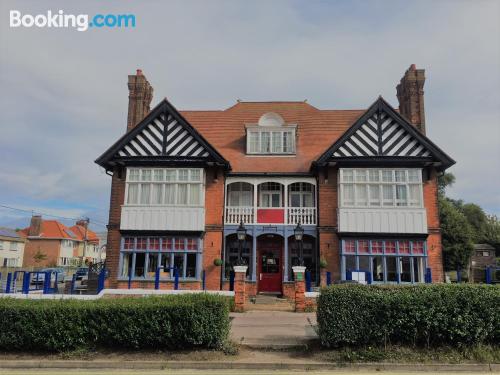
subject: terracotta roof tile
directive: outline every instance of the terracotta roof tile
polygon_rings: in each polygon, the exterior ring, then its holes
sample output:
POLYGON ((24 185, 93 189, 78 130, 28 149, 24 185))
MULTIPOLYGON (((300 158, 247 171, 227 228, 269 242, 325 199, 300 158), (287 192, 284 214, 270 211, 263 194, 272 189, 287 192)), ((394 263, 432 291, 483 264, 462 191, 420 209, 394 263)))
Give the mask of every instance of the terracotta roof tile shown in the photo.
POLYGON ((180 111, 183 116, 199 131, 206 140, 220 152, 224 158, 230 162, 232 167, 232 172, 282 172, 287 173, 308 172, 312 162, 325 152, 366 110, 320 110, 303 101, 301 102, 239 102, 224 111, 180 111), (286 123, 297 124, 297 136, 296 155, 290 156, 246 156, 245 124, 256 124, 260 117, 267 112, 275 112, 282 116, 286 123))

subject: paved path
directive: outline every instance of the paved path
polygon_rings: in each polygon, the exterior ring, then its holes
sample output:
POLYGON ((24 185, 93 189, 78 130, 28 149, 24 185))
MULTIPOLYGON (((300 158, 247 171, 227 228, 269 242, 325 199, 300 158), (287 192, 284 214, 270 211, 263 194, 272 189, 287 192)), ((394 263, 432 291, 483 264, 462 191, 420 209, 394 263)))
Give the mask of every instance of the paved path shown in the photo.
MULTIPOLYGON (((214 375, 249 374, 287 375, 291 374, 298 375, 304 374, 311 375, 343 374, 368 375, 379 374, 382 372, 375 370, 370 371, 341 369, 337 370, 309 371, 271 370, 254 370, 242 369, 192 370, 188 369, 142 370, 73 370, 69 371, 65 370, 0 370, 0 375, 62 375, 69 374, 90 375, 168 375, 172 374, 187 375, 202 375, 207 374, 214 375)), ((422 372, 402 371, 383 371, 382 373, 390 374, 411 375, 422 374, 422 372)), ((445 375, 453 375, 458 373, 453 371, 438 372, 445 375)), ((477 372, 470 372, 466 371, 459 374, 464 375, 468 375, 477 374, 477 372)))
POLYGON ((300 313, 277 311, 249 311, 244 313, 231 313, 232 322, 231 327, 231 339, 239 344, 257 348, 282 348, 306 345, 318 338, 312 326, 316 324, 316 313, 300 313))

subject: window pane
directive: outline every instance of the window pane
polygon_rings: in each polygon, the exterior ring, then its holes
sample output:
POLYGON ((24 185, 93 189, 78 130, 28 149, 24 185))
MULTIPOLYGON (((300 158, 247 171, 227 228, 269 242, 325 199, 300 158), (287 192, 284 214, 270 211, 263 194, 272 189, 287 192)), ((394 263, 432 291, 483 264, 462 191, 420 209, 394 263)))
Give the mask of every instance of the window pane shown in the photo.
POLYGON ((162 185, 160 184, 153 184, 152 199, 152 204, 162 204, 162 185))
POLYGON ((135 263, 134 276, 137 277, 144 277, 145 275, 145 253, 135 253, 135 263))
POLYGON ((406 180, 406 172, 403 170, 396 170, 395 173, 395 181, 398 182, 405 182, 406 180))
POLYGON ((399 253, 402 254, 409 254, 410 252, 410 246, 409 241, 399 241, 399 253))
POLYGON ((174 244, 175 248, 175 250, 184 250, 185 248, 185 238, 175 238, 174 244))
POLYGON ((250 138, 249 142, 250 152, 254 153, 258 153, 260 151, 259 142, 259 133, 257 132, 249 132, 249 136, 250 138))
POLYGON ((178 184, 177 187, 178 191, 177 192, 177 204, 187 205, 187 184, 178 184))
POLYGON ((420 170, 413 169, 409 169, 411 170, 408 170, 408 176, 409 182, 420 182, 420 177, 421 175, 420 170))
POLYGON ((261 132, 261 152, 264 153, 270 153, 271 149, 270 148, 270 133, 268 132, 261 132))
POLYGON ((291 153, 294 151, 293 146, 293 132, 289 131, 285 131, 287 132, 283 132, 283 152, 286 153, 291 153))
POLYGON ((196 169, 192 169, 190 172, 190 180, 195 182, 199 182, 201 177, 200 170, 196 169))
POLYGON ((272 152, 277 153, 281 153, 282 151, 282 133, 280 132, 272 132, 272 152))
POLYGON ((139 181, 139 170, 137 169, 130 169, 129 172, 129 180, 132 181, 139 181))
POLYGON ((419 206, 421 205, 420 200, 421 196, 420 189, 420 185, 409 185, 410 201, 410 205, 413 206, 419 206))
POLYGON ((382 254, 383 252, 383 248, 382 241, 372 241, 371 243, 371 247, 372 253, 377 254, 382 254))
POLYGON ((423 241, 414 241, 413 244, 413 253, 416 254, 424 254, 424 246, 423 241))
POLYGON ((140 200, 140 204, 149 204, 150 200, 150 185, 148 184, 141 184, 141 191, 140 200))
POLYGON ((358 269, 360 270, 369 272, 370 271, 369 264, 370 264, 369 260, 369 256, 359 256, 359 267, 358 269))
POLYGON ((161 255, 161 259, 162 275, 168 277, 173 276, 173 271, 172 273, 170 269, 171 265, 171 255, 170 253, 166 254, 165 253, 161 255))
POLYGON ((157 268, 158 268, 158 253, 150 253, 148 256, 148 277, 155 277, 157 268))
POLYGON ((347 253, 355 253, 355 241, 353 240, 345 240, 344 243, 344 252, 347 253))
POLYGON ((177 177, 176 178, 177 171, 175 170, 166 170, 165 176, 166 180, 167 181, 176 181, 177 177))
POLYGON ((313 199, 313 195, 311 194, 303 194, 303 206, 306 207, 314 207, 313 199))
POLYGON ((382 173, 382 181, 385 182, 391 182, 393 181, 393 177, 392 170, 383 170, 382 173))
POLYGON ((196 277, 196 266, 197 254, 195 253, 189 253, 187 254, 186 271, 186 277, 192 277, 192 278, 196 277))
POLYGON ((188 181, 189 173, 189 171, 184 169, 180 169, 179 171, 178 169, 178 180, 181 181, 188 181))
POLYGON ((383 205, 386 206, 393 206, 393 186, 391 185, 384 185, 382 186, 383 190, 383 205))
POLYGON ((356 196, 356 205, 359 206, 366 206, 367 204, 367 186, 365 185, 357 185, 355 186, 356 196))
POLYGON ((397 277, 397 265, 396 267, 397 261, 397 257, 386 257, 387 277, 387 281, 392 282, 397 282, 398 278, 397 277))
POLYGON ((129 276, 129 272, 132 265, 132 253, 125 253, 123 254, 122 263, 122 269, 121 276, 123 277, 127 277, 129 276))
POLYGON ((401 276, 401 282, 411 282, 411 264, 410 257, 400 257, 400 267, 401 273, 400 278, 401 276))
POLYGON ((367 181, 367 177, 366 170, 355 170, 356 182, 365 182, 367 181))
POLYGON ((191 184, 190 187, 190 198, 189 203, 192 205, 199 205, 200 203, 200 185, 198 184, 191 184))
POLYGON ((300 195, 299 193, 295 193, 290 195, 290 206, 293 207, 300 207, 300 195))
POLYGON ((375 256, 373 257, 372 258, 372 264, 373 280, 376 281, 384 281, 383 274, 383 257, 381 256, 375 256))
POLYGON ((280 194, 274 193, 272 195, 272 207, 280 207, 280 194))
POLYGON ((130 250, 134 249, 135 243, 134 238, 128 237, 124 239, 124 250, 130 250))
POLYGON ((395 254, 396 252, 396 242, 394 241, 386 241, 385 244, 385 253, 390 254, 395 254))
POLYGON ((139 250, 146 250, 147 248, 147 238, 141 237, 143 238, 137 238, 137 242, 136 249, 139 250))
POLYGON ((164 171, 160 169, 157 169, 152 172, 154 172, 154 176, 153 180, 159 182, 159 181, 163 181, 163 177, 164 173, 163 173, 164 171))
POLYGON ((366 240, 359 240, 358 243, 358 253, 365 253, 365 254, 369 253, 369 242, 366 240))
POLYGON ((175 253, 174 256, 174 266, 177 270, 179 277, 184 277, 183 269, 184 267, 184 253, 175 253))
POLYGON ((187 249, 190 250, 197 250, 198 246, 198 240, 195 238, 188 238, 187 241, 187 249))
POLYGON ((343 204, 347 206, 351 206, 354 205, 354 185, 352 184, 344 184, 342 185, 343 193, 343 204))
POLYGON ((354 181, 353 176, 353 170, 344 170, 346 169, 342 170, 342 174, 343 178, 342 181, 345 182, 352 182, 354 181))
POLYGON ((369 185, 369 193, 370 205, 373 206, 380 206, 380 190, 379 185, 369 185))
POLYGON ((396 202, 397 206, 407 206, 407 193, 406 186, 404 185, 396 185, 396 202))
POLYGON ((162 238, 162 250, 172 250, 173 246, 172 238, 168 237, 166 238, 162 238))
POLYGON ((251 191, 244 191, 242 192, 241 193, 240 204, 243 206, 253 206, 253 195, 251 191))
POLYGON ((369 172, 369 181, 372 182, 378 182, 379 180, 379 170, 370 169, 369 172))
POLYGON ((165 184, 165 190, 164 194, 165 198, 164 203, 167 204, 175 204, 175 184, 165 184))
POLYGON ((151 181, 151 170, 149 169, 143 169, 141 175, 141 181, 151 181))
POLYGON ((345 256, 346 268, 346 273, 349 272, 356 270, 356 256, 345 256))
POLYGON ((130 204, 137 204, 138 202, 138 184, 129 184, 128 187, 128 196, 127 203, 130 204))
POLYGON ((149 239, 149 249, 151 250, 155 250, 155 251, 160 249, 160 239, 157 237, 153 237, 149 239))
POLYGON ((414 257, 413 260, 413 267, 414 281, 417 282, 423 282, 425 281, 424 276, 424 258, 420 257, 414 257))

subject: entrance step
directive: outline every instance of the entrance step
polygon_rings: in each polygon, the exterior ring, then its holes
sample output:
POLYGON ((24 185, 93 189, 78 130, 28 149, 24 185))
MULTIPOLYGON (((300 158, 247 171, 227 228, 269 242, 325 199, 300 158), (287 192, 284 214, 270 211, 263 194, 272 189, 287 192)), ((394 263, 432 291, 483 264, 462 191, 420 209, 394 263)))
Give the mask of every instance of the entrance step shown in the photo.
POLYGON ((246 305, 246 310, 279 311, 294 311, 294 304, 289 301, 285 298, 282 298, 275 295, 263 294, 259 294, 254 298, 250 298, 246 305))

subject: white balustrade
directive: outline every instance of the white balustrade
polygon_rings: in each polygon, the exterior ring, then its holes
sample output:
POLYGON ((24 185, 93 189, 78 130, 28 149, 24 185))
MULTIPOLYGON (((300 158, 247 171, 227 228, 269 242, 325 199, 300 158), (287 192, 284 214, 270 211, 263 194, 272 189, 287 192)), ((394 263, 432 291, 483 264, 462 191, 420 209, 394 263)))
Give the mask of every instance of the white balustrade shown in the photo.
POLYGON ((295 225, 299 223, 302 225, 316 225, 316 207, 289 207, 288 209, 287 220, 288 224, 295 225))
POLYGON ((254 211, 254 207, 226 207, 225 218, 225 224, 239 224, 242 222, 245 224, 252 224, 255 222, 254 211))

